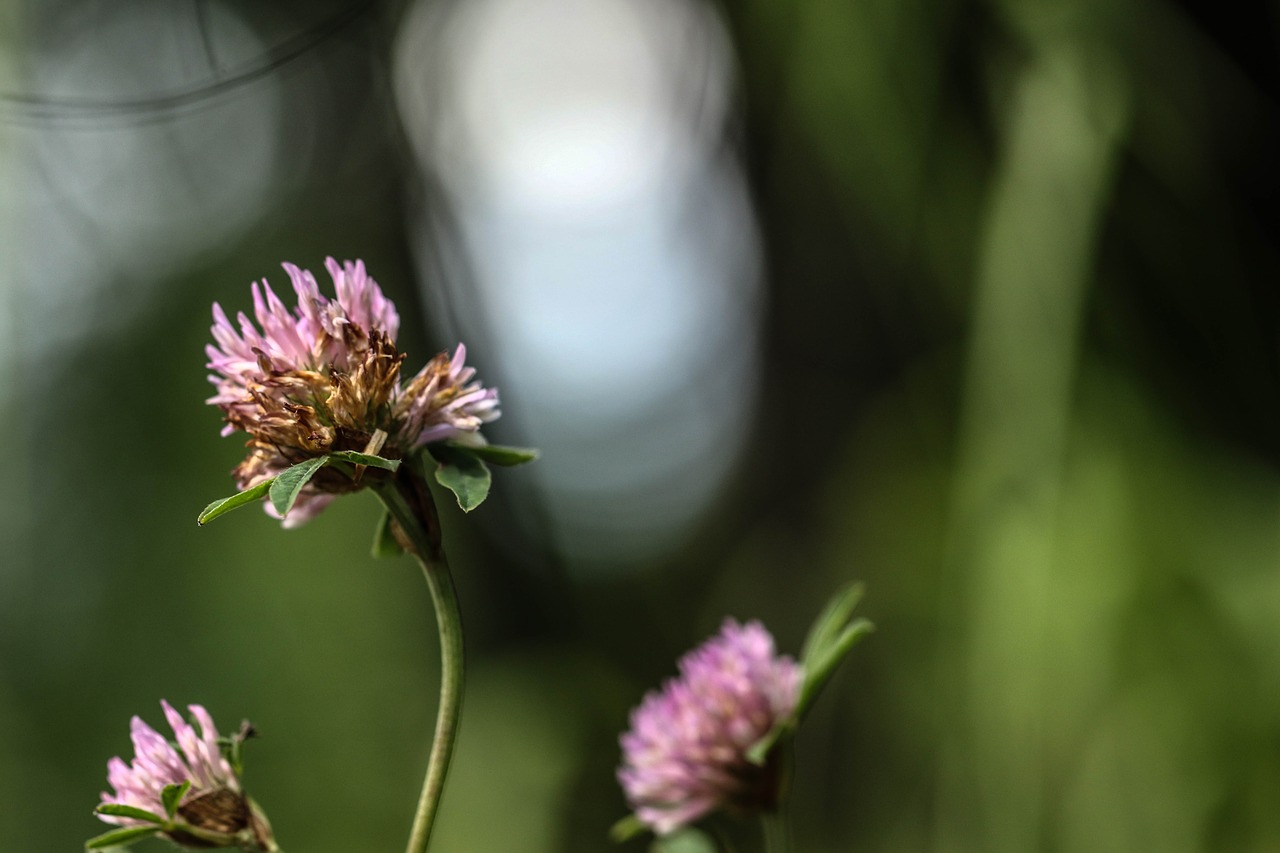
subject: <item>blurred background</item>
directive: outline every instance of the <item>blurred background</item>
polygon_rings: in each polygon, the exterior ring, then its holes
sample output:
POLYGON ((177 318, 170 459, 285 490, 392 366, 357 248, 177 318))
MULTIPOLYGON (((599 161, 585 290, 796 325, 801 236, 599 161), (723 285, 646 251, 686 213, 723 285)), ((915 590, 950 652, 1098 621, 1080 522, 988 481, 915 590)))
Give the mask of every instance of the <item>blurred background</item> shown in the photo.
POLYGON ((110 755, 129 754, 128 717, 162 723, 158 700, 205 703, 228 730, 245 716, 257 725, 246 777, 289 851, 400 850, 418 792, 439 681, 428 592, 412 562, 368 557, 377 504, 370 494, 347 497, 295 532, 250 509, 199 530, 196 512, 229 491, 242 440, 221 437, 204 365, 211 302, 246 310, 255 278, 288 290, 281 260, 320 270, 325 256, 363 259, 406 318, 400 342, 414 368, 460 339, 505 406, 490 440, 543 448, 537 465, 497 473, 491 500, 467 518, 441 500, 469 638, 470 671, 462 735, 433 851, 608 851, 607 828, 626 811, 613 777, 628 711, 727 616, 762 619, 793 654, 828 594, 861 578, 878 632, 852 653, 799 737, 793 820, 800 852, 1280 851, 1280 265, 1276 229, 1280 12, 1274 2, 1204 6, 1173 0, 485 0, 5 2, 0 6, 0 418, 8 431, 0 487, 0 825, 6 851, 72 851, 105 827, 92 816, 110 755))

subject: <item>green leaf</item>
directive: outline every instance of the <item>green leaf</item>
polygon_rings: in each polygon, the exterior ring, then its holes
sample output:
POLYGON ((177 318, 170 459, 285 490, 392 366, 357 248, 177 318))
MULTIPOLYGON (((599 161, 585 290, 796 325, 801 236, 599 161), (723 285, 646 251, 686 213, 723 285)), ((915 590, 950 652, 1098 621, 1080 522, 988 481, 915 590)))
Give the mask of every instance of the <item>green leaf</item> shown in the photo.
POLYGON ((166 822, 165 818, 144 809, 120 803, 101 803, 95 810, 96 814, 131 818, 162 825, 166 822))
POLYGON ((672 834, 655 839, 650 849, 652 853, 718 853, 717 845, 709 835, 697 829, 690 827, 686 827, 672 834))
POLYGON ((808 663, 819 649, 830 644, 841 628, 847 621, 864 594, 865 588, 863 584, 855 582, 845 585, 830 599, 822 612, 811 627, 801 653, 800 662, 803 666, 808 663))
POLYGON ((500 466, 509 467, 521 465, 539 459, 540 453, 537 449, 492 445, 471 446, 449 442, 446 446, 467 451, 485 461, 500 466))
POLYGON ((203 525, 222 515, 256 500, 260 498, 267 493, 273 484, 274 477, 229 497, 217 500, 209 504, 200 514, 197 519, 198 525, 203 525))
POLYGON ((305 460, 289 468, 276 477, 269 490, 269 496, 273 506, 281 517, 285 517, 294 504, 301 490, 320 468, 327 464, 330 459, 322 456, 305 460))
POLYGON ((465 512, 469 512, 481 504, 487 496, 490 488, 491 476, 489 469, 474 453, 472 448, 453 447, 446 445, 433 445, 429 450, 439 464, 435 473, 436 480, 455 495, 459 505, 465 512))
POLYGON ((804 678, 793 717, 797 721, 802 718, 814 699, 833 674, 837 666, 857 642, 874 630, 873 624, 865 619, 850 620, 865 591, 862 584, 852 583, 837 592, 811 628, 803 649, 800 662, 804 670, 804 678))
POLYGON ((346 450, 348 451, 336 451, 327 455, 331 458, 350 463, 392 471, 396 471, 403 461, 399 459, 389 459, 379 456, 346 450))
POLYGON ((849 625, 826 647, 815 654, 813 660, 805 664, 805 675, 795 714, 797 719, 801 718, 817 695, 833 674, 838 665, 857 642, 874 630, 874 625, 866 619, 858 619, 849 625))
POLYGON ((392 557, 401 554, 403 550, 391 532, 391 518, 389 512, 383 511, 376 528, 371 552, 373 557, 392 557))
POLYGON ((794 714, 776 722, 766 735, 749 747, 745 754, 746 760, 758 766, 764 766, 770 753, 784 736, 788 736, 794 732, 797 718, 794 714))
POLYGON ((750 762, 763 766, 771 752, 781 740, 792 735, 817 695, 833 674, 836 667, 853 646, 875 628, 868 620, 858 619, 850 623, 853 611, 866 591, 861 583, 851 583, 837 591, 812 625, 802 650, 800 661, 803 673, 796 706, 791 715, 778 721, 762 738, 750 746, 745 755, 750 762))
POLYGON ((171 820, 175 815, 182 798, 191 787, 191 782, 188 780, 178 784, 172 784, 166 785, 162 791, 162 802, 167 815, 171 820))
POLYGON ((127 845, 136 841, 156 835, 161 831, 160 827, 154 826, 146 827, 128 827, 110 831, 89 840, 85 845, 86 849, 94 850, 127 845))
POLYGON ((648 826, 632 813, 614 823, 609 832, 610 839, 616 843, 622 843, 643 832, 648 831, 648 826))

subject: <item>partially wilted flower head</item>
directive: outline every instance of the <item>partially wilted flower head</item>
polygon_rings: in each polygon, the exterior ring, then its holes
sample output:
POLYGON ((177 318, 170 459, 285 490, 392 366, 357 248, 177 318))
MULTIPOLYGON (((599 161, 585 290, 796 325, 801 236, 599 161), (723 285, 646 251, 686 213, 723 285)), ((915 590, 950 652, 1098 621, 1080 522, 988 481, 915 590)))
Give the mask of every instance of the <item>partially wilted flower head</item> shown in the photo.
MULTIPOLYGON (((199 705, 187 706, 199 729, 185 721, 175 709, 162 700, 163 711, 174 734, 174 743, 167 740, 136 715, 130 723, 135 755, 129 765, 117 756, 108 761, 108 780, 114 791, 101 793, 102 804, 133 807, 164 818, 169 815, 164 800, 166 787, 188 784, 163 835, 181 845, 200 848, 249 845, 249 849, 275 850, 269 827, 243 791, 239 778, 223 751, 215 724, 206 709, 199 705)), ((154 825, 132 817, 99 813, 102 821, 126 827, 154 825)))
MULTIPOLYGON (((234 324, 219 305, 214 305, 213 344, 206 348, 216 394, 207 401, 225 412, 224 436, 239 430, 249 434, 249 455, 234 472, 241 490, 251 488, 304 460, 335 451, 367 452, 398 460, 427 443, 449 440, 479 441, 479 428, 499 415, 497 392, 474 381, 475 369, 465 366, 466 348, 460 344, 452 355, 440 352, 412 379, 401 383, 402 354, 395 348, 400 316, 360 261, 340 263, 329 257, 325 264, 334 283, 335 300, 322 295, 312 273, 284 263, 298 300, 292 312, 265 282, 253 284, 254 319, 240 312, 234 324)), ((337 494, 359 488, 359 484, 336 470, 322 470, 303 488, 285 526, 296 526, 318 513, 337 494)))
POLYGON ((660 692, 650 692, 631 716, 631 728, 620 740, 624 760, 617 776, 637 819, 663 835, 719 809, 750 812, 772 809, 776 804, 778 782, 775 764, 756 765, 747 758, 747 751, 796 708, 802 675, 801 668, 787 656, 775 656, 773 638, 759 622, 740 623, 728 618, 719 634, 688 654, 679 662, 680 676, 667 682, 660 692))

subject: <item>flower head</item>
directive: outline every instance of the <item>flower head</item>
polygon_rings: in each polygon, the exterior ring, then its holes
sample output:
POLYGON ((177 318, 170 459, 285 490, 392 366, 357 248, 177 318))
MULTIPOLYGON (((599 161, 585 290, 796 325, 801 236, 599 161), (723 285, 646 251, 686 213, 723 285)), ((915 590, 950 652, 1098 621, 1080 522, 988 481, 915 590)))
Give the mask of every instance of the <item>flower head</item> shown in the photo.
MULTIPOLYGON (((195 704, 187 707, 200 729, 188 724, 174 708, 162 700, 163 711, 174 734, 176 747, 137 716, 132 717, 131 732, 135 755, 129 765, 117 756, 108 761, 108 780, 114 791, 101 793, 102 804, 128 806, 165 817, 165 788, 190 784, 176 806, 175 824, 163 834, 180 845, 195 847, 250 845, 252 849, 274 849, 269 827, 242 789, 238 776, 222 750, 216 725, 204 707, 195 704), (217 844, 223 835, 227 844, 217 844)), ((130 817, 98 814, 103 821, 124 826, 147 826, 147 822, 130 817)))
POLYGON ((624 759, 617 776, 637 819, 664 835, 717 809, 744 812, 767 810, 776 805, 777 789, 776 767, 752 763, 747 757, 748 749, 795 709, 802 675, 801 668, 788 657, 775 656, 773 638, 759 622, 740 624, 728 618, 719 634, 688 654, 679 662, 680 676, 667 682, 660 692, 650 692, 631 715, 631 729, 619 739, 624 759))
MULTIPOLYGON (((213 306, 213 343, 206 348, 216 394, 207 401, 225 412, 224 436, 240 430, 248 434, 249 455, 233 472, 241 489, 251 488, 304 460, 336 451, 375 453, 391 459, 402 458, 428 443, 450 440, 481 442, 479 428, 499 416, 497 392, 474 381, 475 369, 465 366, 466 347, 438 354, 412 379, 401 382, 403 355, 395 349, 400 316, 360 261, 338 264, 332 257, 325 261, 337 298, 323 296, 311 272, 284 263, 297 297, 297 306, 291 311, 265 281, 253 284, 254 319, 240 312, 234 324, 218 303, 213 306)), ((297 526, 316 514, 338 494, 360 488, 359 482, 334 469, 325 469, 303 488, 285 526, 297 526)))

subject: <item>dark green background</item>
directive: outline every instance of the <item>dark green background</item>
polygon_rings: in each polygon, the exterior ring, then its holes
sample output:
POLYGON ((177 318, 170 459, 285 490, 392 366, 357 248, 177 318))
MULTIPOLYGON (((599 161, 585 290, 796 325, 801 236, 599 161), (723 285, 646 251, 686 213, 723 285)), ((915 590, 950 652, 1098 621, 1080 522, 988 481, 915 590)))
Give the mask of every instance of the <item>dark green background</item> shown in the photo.
MULTIPOLYGON (((739 112, 726 142, 742 155, 767 258, 762 399, 733 489, 675 553, 625 572, 566 572, 554 541, 513 534, 513 514, 537 516, 539 495, 529 470, 499 472, 491 500, 469 518, 449 507, 443 514, 464 610, 471 663, 461 741, 433 849, 462 852, 607 850, 606 829, 625 809, 612 778, 627 711, 727 615, 762 618, 793 653, 826 596, 847 579, 864 579, 877 633, 853 652, 799 737, 794 813, 798 851, 1092 852, 1280 851, 1280 516, 1276 228, 1277 6, 1252 2, 1213 12, 1166 0, 746 0, 721 6, 739 61, 739 112)), ((57 329, 32 325, 42 237, 6 221, 4 461, 0 468, 0 847, 17 851, 72 851, 102 826, 91 816, 110 756, 126 752, 129 715, 161 723, 158 699, 205 703, 227 730, 248 716, 263 735, 249 747, 247 782, 290 852, 399 850, 417 794, 438 677, 428 593, 410 562, 368 557, 377 506, 368 494, 343 499, 307 528, 287 532, 255 510, 197 529, 195 513, 228 491, 240 441, 220 438, 203 365, 211 301, 244 308, 248 285, 288 259, 318 270, 325 255, 364 258, 407 318, 400 342, 415 366, 451 341, 434 339, 412 275, 404 217, 442 201, 418 195, 380 71, 399 10, 378 5, 316 51, 336 109, 360 129, 309 153, 245 235, 194 254, 128 313, 116 307, 134 283, 104 262, 92 329, 52 348, 57 329)), ((50 121, 12 93, 41 93, 22 63, 78 26, 73 3, 3 6, 6 99, 0 110, 0 177, 29 169, 21 148, 50 121)), ((493 438, 534 443, 510 406, 493 438)))

